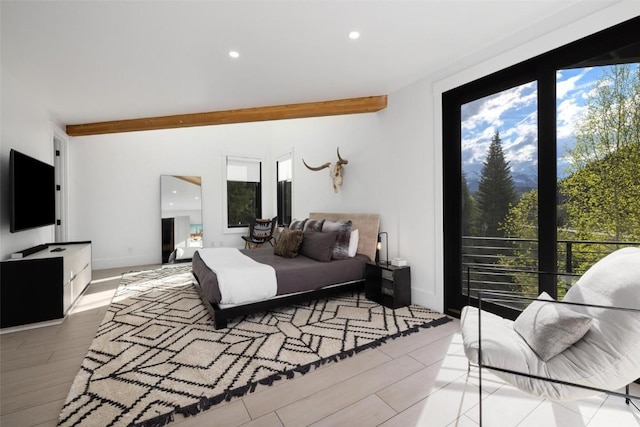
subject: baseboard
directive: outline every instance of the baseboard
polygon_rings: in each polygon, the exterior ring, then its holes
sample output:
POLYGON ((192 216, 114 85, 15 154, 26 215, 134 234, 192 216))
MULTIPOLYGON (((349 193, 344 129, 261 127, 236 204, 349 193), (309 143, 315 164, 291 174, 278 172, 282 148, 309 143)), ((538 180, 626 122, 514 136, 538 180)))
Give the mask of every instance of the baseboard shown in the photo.
POLYGON ((64 322, 64 318, 59 318, 61 319, 57 319, 46 321, 33 323, 29 324, 10 327, 0 329, 0 335, 28 330, 33 329, 45 327, 58 325, 64 322))

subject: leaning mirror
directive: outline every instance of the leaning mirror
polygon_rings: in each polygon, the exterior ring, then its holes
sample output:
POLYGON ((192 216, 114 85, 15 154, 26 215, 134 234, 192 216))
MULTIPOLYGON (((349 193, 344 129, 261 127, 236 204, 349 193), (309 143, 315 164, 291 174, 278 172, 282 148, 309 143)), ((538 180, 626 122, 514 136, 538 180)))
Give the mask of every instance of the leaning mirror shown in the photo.
POLYGON ((201 177, 195 176, 162 175, 161 180, 161 207, 162 229, 162 264, 185 262, 190 262, 194 252, 203 246, 202 210, 201 203, 201 177))

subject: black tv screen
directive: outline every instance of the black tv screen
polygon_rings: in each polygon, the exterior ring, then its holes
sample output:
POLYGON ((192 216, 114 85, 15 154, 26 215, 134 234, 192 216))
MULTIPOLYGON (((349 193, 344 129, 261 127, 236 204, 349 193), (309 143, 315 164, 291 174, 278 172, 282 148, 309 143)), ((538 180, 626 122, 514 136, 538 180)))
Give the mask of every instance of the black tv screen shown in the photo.
POLYGON ((10 153, 10 163, 9 172, 11 205, 10 222, 10 232, 15 232, 55 224, 55 170, 53 166, 12 149, 10 153))

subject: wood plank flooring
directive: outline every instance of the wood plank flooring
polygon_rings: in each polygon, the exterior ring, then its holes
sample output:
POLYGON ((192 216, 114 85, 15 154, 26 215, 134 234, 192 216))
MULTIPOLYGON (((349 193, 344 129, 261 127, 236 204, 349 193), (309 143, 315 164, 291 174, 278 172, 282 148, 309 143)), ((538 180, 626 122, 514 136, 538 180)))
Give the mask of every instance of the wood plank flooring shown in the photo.
MULTIPOLYGON (((467 364, 460 341, 458 320, 401 338, 334 364, 330 364, 291 380, 282 380, 270 387, 262 386, 247 396, 227 402, 189 419, 178 415, 172 426, 186 427, 203 425, 260 427, 321 426, 477 426, 477 377, 473 371, 467 375, 467 364)), ((158 266, 94 271, 91 285, 62 324, 0 335, 0 426, 56 426, 58 415, 77 372, 109 304, 123 272, 154 268, 158 266)), ((540 413, 551 408, 551 417, 543 425, 597 425, 598 413, 614 414, 623 425, 640 426, 640 417, 635 418, 625 405, 617 401, 603 410, 608 397, 598 397, 573 406, 556 407, 539 399, 521 397, 518 392, 489 374, 483 374, 483 391, 493 399, 487 399, 488 404, 500 406, 499 395, 511 403, 514 395, 522 400, 510 408, 508 416, 484 425, 541 425, 540 413), (563 412, 562 424, 555 424, 554 415, 563 412), (564 422, 577 419, 582 420, 575 424, 564 422)))

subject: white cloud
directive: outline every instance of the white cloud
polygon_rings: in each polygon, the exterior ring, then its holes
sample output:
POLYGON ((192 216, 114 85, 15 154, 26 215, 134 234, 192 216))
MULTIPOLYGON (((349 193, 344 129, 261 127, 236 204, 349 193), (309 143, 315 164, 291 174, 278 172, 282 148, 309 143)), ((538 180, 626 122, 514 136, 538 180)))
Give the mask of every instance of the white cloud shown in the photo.
POLYGON ((501 139, 506 160, 511 162, 512 167, 516 167, 519 162, 535 162, 537 150, 536 138, 537 126, 537 113, 535 107, 537 99, 537 85, 532 82, 481 99, 463 106, 462 114, 463 118, 462 127, 463 134, 462 151, 463 170, 469 171, 480 165, 485 161, 491 141, 496 131, 500 132, 501 139), (517 123, 512 122, 519 119, 517 123))
POLYGON ((505 155, 505 159, 510 162, 513 167, 517 169, 519 163, 533 163, 537 162, 538 143, 537 145, 537 113, 535 112, 528 115, 513 127, 507 130, 502 138, 503 144, 503 150, 505 155))
MULTIPOLYGON (((537 100, 537 88, 535 82, 534 82, 497 93, 467 104, 462 109, 462 159, 464 170, 476 174, 486 158, 489 145, 496 130, 500 132, 505 159, 510 162, 513 171, 536 171, 538 149, 536 104, 537 100)), ((596 89, 596 82, 601 86, 612 85, 611 81, 603 79, 603 67, 560 70, 556 71, 558 163, 558 173, 562 175, 569 160, 566 156, 566 147, 575 144, 575 127, 587 111, 586 100, 596 89)))
POLYGON ((464 164, 470 164, 483 163, 485 159, 493 136, 496 131, 492 128, 487 126, 481 133, 475 134, 473 138, 463 139, 461 143, 462 155, 464 164))
POLYGON ((556 96, 558 100, 564 99, 567 95, 575 90, 580 88, 578 84, 591 70, 591 68, 582 69, 580 73, 564 80, 560 80, 562 77, 562 73, 557 73, 556 96))
POLYGON ((576 98, 570 98, 561 102, 557 109, 557 138, 559 139, 572 137, 574 134, 575 125, 584 115, 587 108, 583 105, 578 105, 576 98))
POLYGON ((494 129, 499 128, 504 124, 504 119, 505 113, 521 108, 534 106, 537 98, 536 82, 531 82, 472 102, 462 107, 462 131, 471 131, 480 127, 490 127, 494 129))

